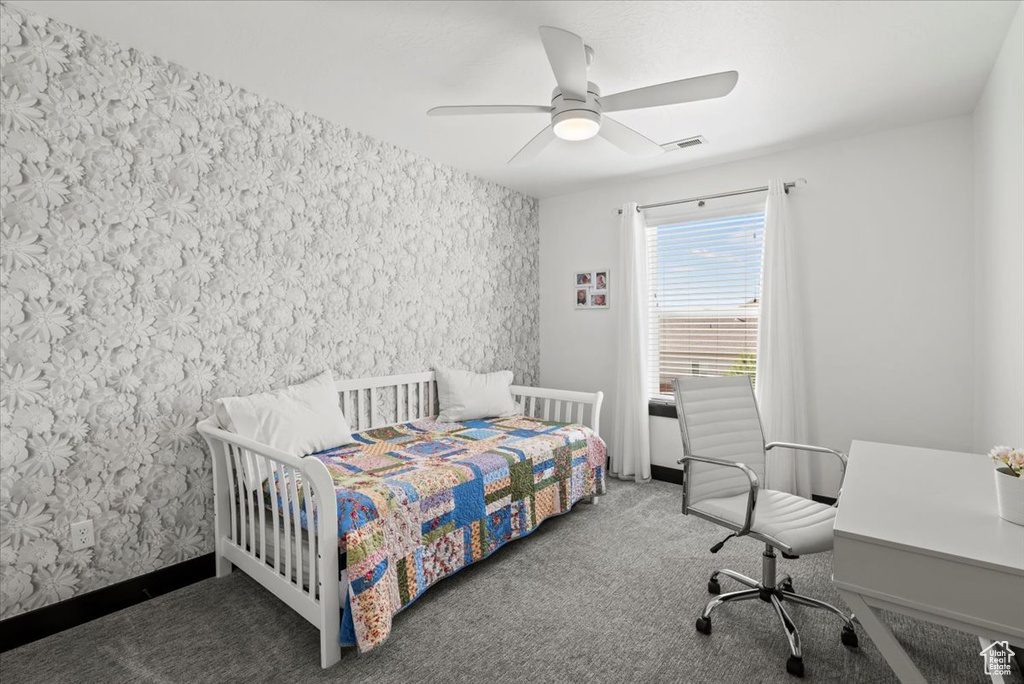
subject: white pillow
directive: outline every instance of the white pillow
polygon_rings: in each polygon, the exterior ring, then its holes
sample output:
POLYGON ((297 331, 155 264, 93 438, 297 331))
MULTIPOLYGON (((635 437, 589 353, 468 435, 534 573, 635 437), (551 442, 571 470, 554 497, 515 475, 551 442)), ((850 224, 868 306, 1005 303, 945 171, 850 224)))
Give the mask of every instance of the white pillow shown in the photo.
POLYGON ((298 457, 341 445, 352 443, 351 428, 340 407, 339 398, 331 372, 327 370, 307 382, 282 389, 241 397, 228 397, 216 400, 216 414, 223 428, 227 430, 298 457))
POLYGON ((483 418, 511 416, 518 413, 519 409, 512 396, 510 388, 513 378, 512 372, 504 371, 482 374, 465 371, 438 368, 435 372, 440 410, 438 422, 455 422, 483 418))

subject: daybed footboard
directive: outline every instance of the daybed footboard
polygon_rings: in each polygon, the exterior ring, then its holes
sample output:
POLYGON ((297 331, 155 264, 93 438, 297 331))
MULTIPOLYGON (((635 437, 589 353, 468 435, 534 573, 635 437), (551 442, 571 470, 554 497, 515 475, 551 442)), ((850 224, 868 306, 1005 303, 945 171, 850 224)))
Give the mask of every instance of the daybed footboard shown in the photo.
POLYGON ((219 428, 211 418, 199 423, 198 429, 209 445, 213 461, 215 516, 216 575, 224 578, 235 564, 320 630, 322 667, 329 667, 340 659, 339 633, 341 605, 340 601, 337 509, 333 481, 326 466, 315 457, 298 458, 219 428), (301 516, 306 518, 310 532, 303 531, 301 516), (276 482, 276 496, 271 496, 276 482))

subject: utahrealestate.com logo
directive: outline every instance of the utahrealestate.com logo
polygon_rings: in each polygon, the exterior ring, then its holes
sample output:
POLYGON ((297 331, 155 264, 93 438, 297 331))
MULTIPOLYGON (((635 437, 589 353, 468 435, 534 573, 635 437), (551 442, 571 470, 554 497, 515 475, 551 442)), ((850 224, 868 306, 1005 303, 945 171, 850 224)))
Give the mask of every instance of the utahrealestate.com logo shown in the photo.
POLYGON ((1015 653, 1010 647, 1007 641, 995 641, 982 650, 979 655, 984 658, 984 674, 989 675, 1005 676, 1011 674, 1011 667, 1010 662, 1015 653))

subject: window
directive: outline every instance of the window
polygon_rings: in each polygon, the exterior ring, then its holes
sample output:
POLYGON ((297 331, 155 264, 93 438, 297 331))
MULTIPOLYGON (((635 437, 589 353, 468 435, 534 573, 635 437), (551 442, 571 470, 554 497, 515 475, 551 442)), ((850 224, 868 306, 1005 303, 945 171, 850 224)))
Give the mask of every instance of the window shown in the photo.
POLYGON ((653 400, 673 402, 673 379, 680 376, 754 375, 760 306, 761 273, 764 231, 764 212, 758 209, 734 210, 730 215, 672 222, 660 221, 647 228, 649 292, 650 393, 653 400))

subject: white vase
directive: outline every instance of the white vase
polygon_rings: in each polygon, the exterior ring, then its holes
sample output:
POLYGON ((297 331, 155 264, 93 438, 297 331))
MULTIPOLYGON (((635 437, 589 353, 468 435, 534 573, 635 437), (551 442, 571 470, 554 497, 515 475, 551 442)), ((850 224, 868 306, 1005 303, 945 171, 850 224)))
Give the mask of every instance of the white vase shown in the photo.
POLYGON ((1024 526, 1024 477, 1015 476, 1008 467, 999 467, 994 472, 996 484, 996 491, 999 514, 1003 519, 1016 524, 1024 526))

